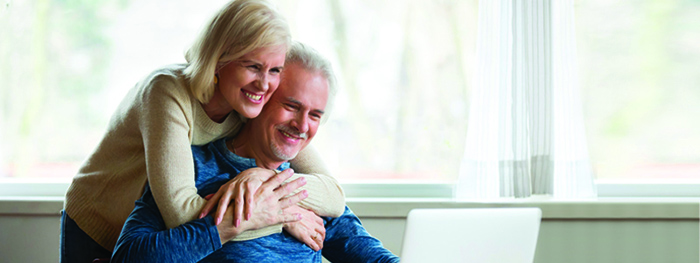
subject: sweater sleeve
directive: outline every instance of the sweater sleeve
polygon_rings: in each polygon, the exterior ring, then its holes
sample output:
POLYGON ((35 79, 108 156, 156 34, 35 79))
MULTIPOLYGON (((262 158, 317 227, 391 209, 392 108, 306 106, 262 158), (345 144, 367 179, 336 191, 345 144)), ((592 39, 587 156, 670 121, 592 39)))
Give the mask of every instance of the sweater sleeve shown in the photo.
POLYGON ((171 229, 167 229, 158 209, 148 189, 143 197, 136 202, 136 206, 125 223, 112 256, 111 262, 197 262, 222 247, 216 227, 211 216, 189 222, 171 229))
POLYGON ((390 251, 383 246, 382 242, 369 234, 363 226, 359 218, 346 206, 344 212, 339 218, 325 218, 326 226, 326 236, 322 253, 325 258, 332 262, 349 263, 356 262, 379 263, 398 263, 400 259, 390 251))
POLYGON ((192 122, 192 107, 187 92, 174 77, 160 75, 150 80, 149 87, 144 88, 140 98, 136 98, 140 104, 141 112, 138 117, 144 146, 147 177, 156 203, 168 228, 172 228, 194 219, 206 202, 203 198, 199 196, 195 185, 194 164, 190 143, 192 122))
POLYGON ((310 195, 299 203, 300 207, 314 211, 318 216, 337 217, 343 214, 345 206, 345 199, 343 190, 334 177, 330 176, 330 173, 321 159, 317 151, 309 144, 290 162, 291 166, 295 171, 295 175, 289 180, 293 180, 302 176, 306 178, 307 184, 297 191, 307 190, 310 195))

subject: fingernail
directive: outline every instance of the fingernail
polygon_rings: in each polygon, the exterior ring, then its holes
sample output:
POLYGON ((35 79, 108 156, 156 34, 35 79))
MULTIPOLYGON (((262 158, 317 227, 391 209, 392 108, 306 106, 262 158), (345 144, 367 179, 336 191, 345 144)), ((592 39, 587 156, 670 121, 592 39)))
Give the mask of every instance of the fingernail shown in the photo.
POLYGON ((305 184, 306 182, 306 178, 305 177, 301 177, 301 182, 305 184))
POLYGON ((240 224, 240 219, 237 219, 235 223, 235 227, 238 227, 240 224))
POLYGON ((294 170, 291 168, 289 169, 290 173, 294 174, 294 170))
POLYGON ((251 216, 252 216, 251 213, 248 213, 246 219, 246 220, 250 220, 251 216))
POLYGON ((307 190, 303 190, 303 195, 304 197, 308 197, 308 191, 307 190))

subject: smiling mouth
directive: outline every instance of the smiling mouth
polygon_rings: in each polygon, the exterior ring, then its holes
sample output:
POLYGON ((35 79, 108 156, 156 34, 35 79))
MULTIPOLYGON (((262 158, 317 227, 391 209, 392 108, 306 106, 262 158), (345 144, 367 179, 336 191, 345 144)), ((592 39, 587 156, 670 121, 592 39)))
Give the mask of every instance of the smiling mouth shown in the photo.
POLYGON ((283 135, 291 139, 295 139, 296 140, 300 138, 298 137, 297 137, 284 131, 281 131, 283 135))
POLYGON ((260 102, 263 95, 256 95, 248 92, 244 90, 241 90, 246 97, 255 102, 260 102))
POLYGON ((291 131, 288 127, 282 126, 283 127, 279 127, 279 130, 282 135, 295 143, 299 140, 305 139, 309 138, 308 137, 307 133, 298 133, 291 131))

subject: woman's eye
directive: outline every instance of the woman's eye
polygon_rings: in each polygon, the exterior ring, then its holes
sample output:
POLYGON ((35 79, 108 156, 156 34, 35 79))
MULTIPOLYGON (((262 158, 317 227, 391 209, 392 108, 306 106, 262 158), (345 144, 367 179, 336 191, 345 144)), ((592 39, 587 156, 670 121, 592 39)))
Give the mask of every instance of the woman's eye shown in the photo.
POLYGON ((259 70, 259 66, 255 65, 250 65, 246 67, 253 70, 259 70))
POLYGON ((279 68, 272 68, 270 71, 271 73, 276 74, 281 73, 282 70, 279 68))

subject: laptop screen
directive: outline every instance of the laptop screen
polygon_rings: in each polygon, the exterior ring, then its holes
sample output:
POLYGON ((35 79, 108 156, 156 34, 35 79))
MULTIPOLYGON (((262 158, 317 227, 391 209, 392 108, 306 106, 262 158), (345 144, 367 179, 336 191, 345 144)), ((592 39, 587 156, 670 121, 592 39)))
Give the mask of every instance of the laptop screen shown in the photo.
POLYGON ((409 212, 403 241, 401 259, 401 263, 446 262, 511 263, 533 263, 542 212, 539 208, 474 208, 472 209, 414 209, 409 212))

